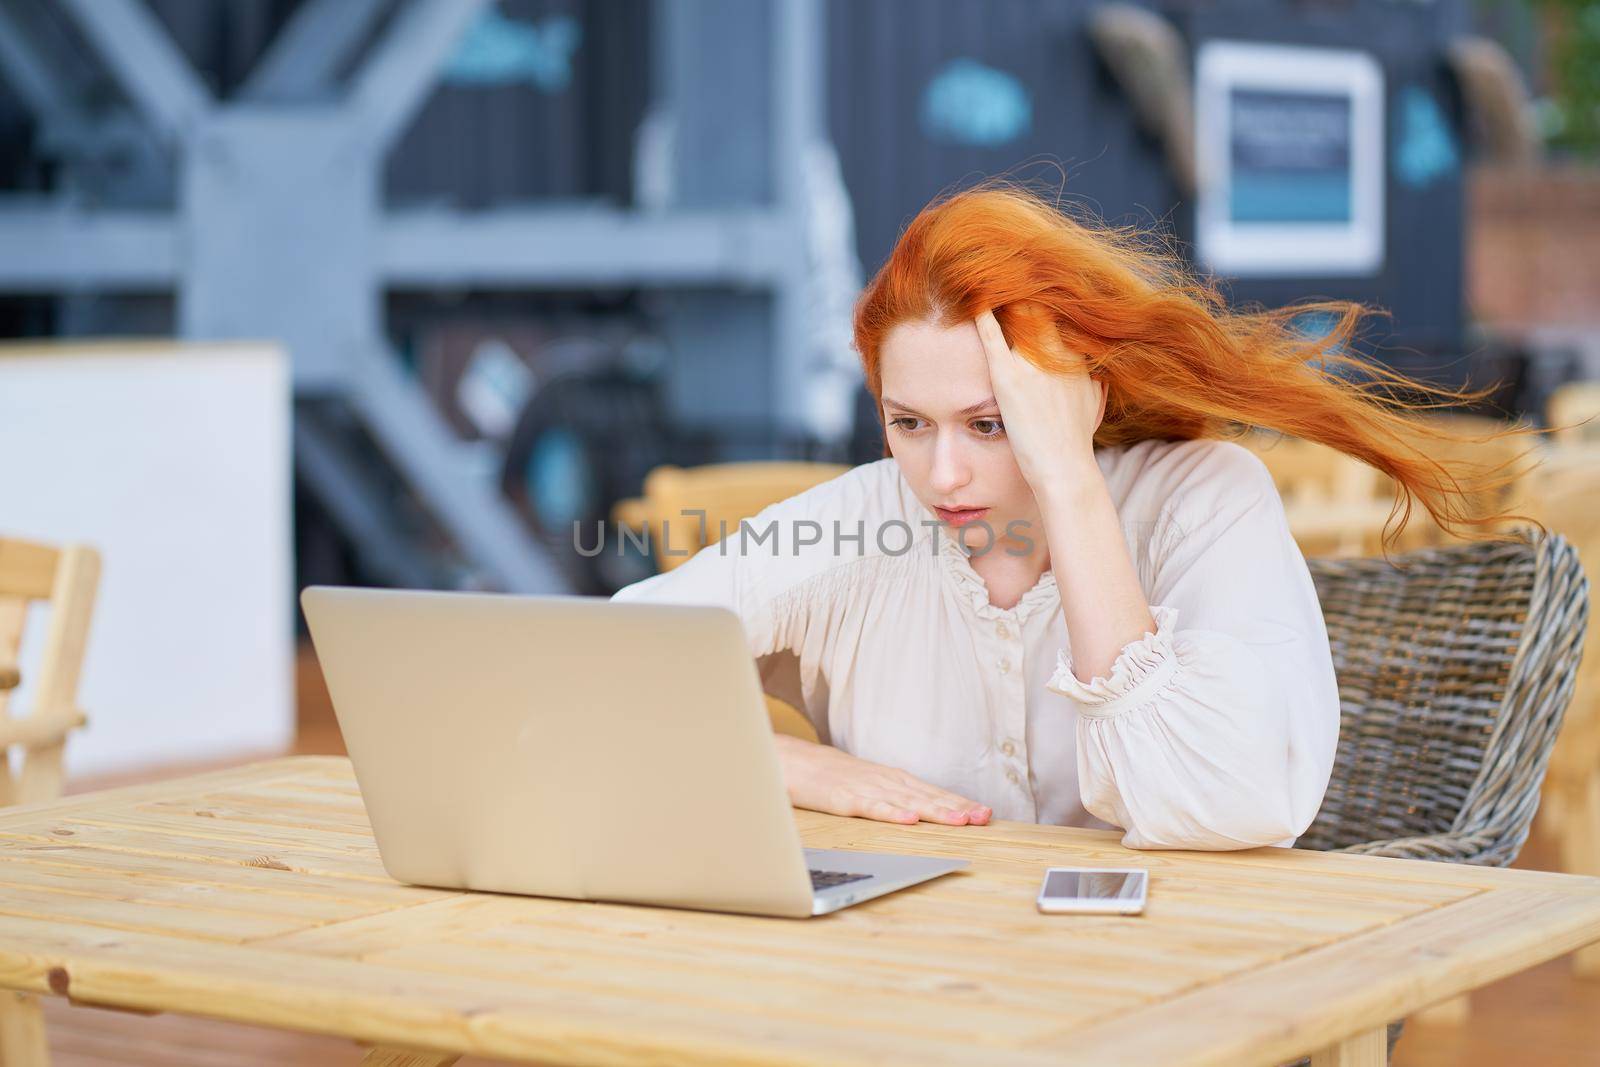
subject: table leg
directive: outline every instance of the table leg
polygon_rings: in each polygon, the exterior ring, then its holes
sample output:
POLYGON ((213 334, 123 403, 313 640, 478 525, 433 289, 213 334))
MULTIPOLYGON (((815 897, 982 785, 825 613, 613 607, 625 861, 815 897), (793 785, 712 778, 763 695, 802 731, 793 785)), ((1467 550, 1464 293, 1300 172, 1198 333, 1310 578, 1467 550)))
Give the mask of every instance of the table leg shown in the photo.
POLYGON ((0 990, 0 1067, 49 1067, 48 1044, 42 1010, 35 995, 0 990))
POLYGON ((1311 1067, 1385 1067, 1387 1060, 1387 1027, 1383 1026, 1351 1036, 1336 1045, 1311 1055, 1311 1067))
MULTIPOLYGON (((1563 870, 1586 875, 1600 875, 1600 770, 1586 775, 1582 783, 1574 788, 1559 832, 1563 870)), ((1581 978, 1600 979, 1600 942, 1578 949, 1574 956, 1574 972, 1581 978)))
POLYGON ((1412 1018, 1416 1023, 1427 1026, 1461 1026, 1467 1024, 1471 1011, 1470 995, 1462 994, 1447 1000, 1433 1005, 1413 1013, 1412 1018))
POLYGON ((362 1062, 362 1067, 449 1067, 460 1059, 460 1055, 413 1051, 379 1047, 375 1047, 368 1052, 362 1062))

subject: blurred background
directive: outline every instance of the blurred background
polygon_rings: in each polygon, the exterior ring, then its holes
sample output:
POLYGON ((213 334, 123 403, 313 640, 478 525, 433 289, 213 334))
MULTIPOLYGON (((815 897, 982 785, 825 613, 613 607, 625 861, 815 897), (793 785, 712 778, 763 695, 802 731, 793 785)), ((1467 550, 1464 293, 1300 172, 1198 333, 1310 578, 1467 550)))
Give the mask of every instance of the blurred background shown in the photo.
POLYGON ((1591 165, 1600 137, 1600 4, 1400 0, 1229 0, 1161 5, 1058 0, 859 2, 812 0, 0 0, 0 336, 21 339, 254 340, 282 347, 292 387, 293 580, 604 594, 651 571, 642 552, 575 552, 572 522, 597 523, 656 466, 758 458, 862 462, 880 456, 880 434, 848 343, 851 302, 911 214, 933 195, 1002 172, 1038 179, 1108 220, 1167 231, 1240 302, 1351 297, 1391 311, 1379 357, 1436 381, 1497 383, 1500 412, 1540 419, 1551 390, 1600 369, 1596 262, 1600 193, 1591 165), (1313 46, 1327 67, 1274 60, 1277 45, 1313 46))
POLYGON ((931 198, 988 176, 1011 174, 1110 222, 1162 232, 1237 303, 1347 297, 1386 310, 1365 354, 1432 381, 1493 387, 1478 415, 1543 423, 1553 394, 1600 373, 1600 4, 1544 0, 1227 0, 1170 4, 1021 0, 0 0, 0 534, 98 547, 105 565, 84 700, 116 707, 68 749, 68 767, 94 774, 303 742, 308 692, 321 692, 293 595, 312 582, 605 595, 662 567, 660 505, 675 498, 649 472, 772 462, 748 501, 882 455, 882 433, 850 345, 852 303, 909 218, 931 198), (655 544, 622 536, 614 517, 658 534, 655 544))
MULTIPOLYGON (((604 595, 673 561, 600 525, 618 519, 652 531, 675 489, 660 471, 761 471, 767 494, 882 455, 882 434, 850 346, 852 303, 909 218, 933 196, 1000 173, 1031 181, 1107 221, 1164 233, 1237 304, 1345 297, 1389 311, 1363 353, 1428 381, 1489 388, 1489 400, 1456 417, 1547 426, 1556 410, 1584 416, 1600 366, 1600 4, 1571 0, 1217 0, 1163 3, 1038 0, 0 0, 0 538, 95 546, 104 565, 80 695, 92 723, 66 750, 71 783, 288 750, 338 751, 339 740, 293 598, 312 582, 604 595)), ((1370 552, 1388 509, 1382 485, 1339 467, 1297 497, 1295 460, 1280 450, 1273 465, 1306 552, 1370 552), (1327 485, 1355 493, 1334 509, 1327 485)), ((1577 1032, 1596 1006, 1571 984, 1545 985, 1499 1009, 1577 1032)), ((37 621, 13 632, 0 610, 0 681, 7 638, 43 642, 37 621)), ((1419 1045, 1458 1063, 1466 1038, 1419 1045)), ((1498 1059, 1529 1051, 1520 1035, 1498 1059)))

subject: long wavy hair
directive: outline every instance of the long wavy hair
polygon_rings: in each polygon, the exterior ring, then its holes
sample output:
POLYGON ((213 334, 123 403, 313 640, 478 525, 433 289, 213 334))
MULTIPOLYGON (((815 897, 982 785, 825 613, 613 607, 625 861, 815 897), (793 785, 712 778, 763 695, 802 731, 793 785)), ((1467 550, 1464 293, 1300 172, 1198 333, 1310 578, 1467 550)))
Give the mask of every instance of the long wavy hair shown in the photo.
MULTIPOLYGON (((1042 369, 1064 372, 1048 341, 1051 332, 1107 386, 1106 413, 1094 440, 1097 446, 1123 445, 1151 439, 1231 438, 1260 427, 1332 447, 1390 476, 1398 490, 1385 536, 1387 548, 1420 502, 1443 529, 1472 540, 1495 536, 1509 515, 1481 501, 1494 499, 1522 473, 1517 463, 1493 465, 1430 457, 1430 443, 1457 457, 1467 439, 1424 414, 1480 400, 1489 392, 1447 389, 1406 377, 1352 351, 1363 322, 1380 312, 1350 301, 1310 300, 1277 309, 1231 308, 1213 284, 1200 278, 1170 245, 1151 233, 1079 216, 1023 186, 992 180, 933 201, 912 220, 856 304, 853 328, 869 391, 881 402, 881 353, 886 336, 901 322, 927 320, 951 327, 992 309, 1011 347, 1042 369)), ((1492 437, 1535 433, 1518 427, 1492 437)))

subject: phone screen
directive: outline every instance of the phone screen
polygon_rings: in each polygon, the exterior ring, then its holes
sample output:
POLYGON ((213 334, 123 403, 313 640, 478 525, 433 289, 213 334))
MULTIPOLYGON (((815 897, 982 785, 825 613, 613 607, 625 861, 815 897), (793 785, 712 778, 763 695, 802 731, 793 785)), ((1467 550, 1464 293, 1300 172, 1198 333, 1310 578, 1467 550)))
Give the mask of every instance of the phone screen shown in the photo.
POLYGON ((1115 900, 1136 900, 1143 896, 1146 872, 1052 870, 1047 875, 1043 891, 1044 896, 1053 898, 1115 900))

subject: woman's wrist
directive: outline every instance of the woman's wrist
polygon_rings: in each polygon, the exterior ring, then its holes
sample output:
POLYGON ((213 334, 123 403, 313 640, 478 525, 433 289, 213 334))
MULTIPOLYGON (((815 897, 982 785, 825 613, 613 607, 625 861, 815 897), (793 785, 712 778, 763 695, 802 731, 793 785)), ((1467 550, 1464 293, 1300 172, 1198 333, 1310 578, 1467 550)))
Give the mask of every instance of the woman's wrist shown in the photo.
POLYGON ((1064 458, 1048 473, 1037 479, 1037 484, 1030 484, 1036 500, 1047 515, 1050 508, 1073 509, 1106 494, 1104 478, 1091 450, 1087 455, 1064 458))
POLYGON ((792 749, 802 746, 809 748, 817 747, 820 743, 810 741, 804 738, 774 730, 773 734, 774 742, 780 751, 787 749, 792 749))

